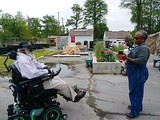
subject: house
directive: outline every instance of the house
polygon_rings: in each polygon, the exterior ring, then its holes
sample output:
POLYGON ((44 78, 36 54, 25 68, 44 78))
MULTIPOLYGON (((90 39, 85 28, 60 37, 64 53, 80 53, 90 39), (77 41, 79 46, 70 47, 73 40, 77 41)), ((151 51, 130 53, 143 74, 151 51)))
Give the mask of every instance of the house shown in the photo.
POLYGON ((63 49, 67 44, 68 46, 68 36, 49 36, 48 39, 48 43, 53 46, 57 46, 55 47, 59 50, 63 50, 63 49))
POLYGON ((123 45, 121 46, 125 45, 125 40, 127 37, 131 38, 131 36, 130 31, 106 31, 104 34, 103 40, 105 48, 109 48, 113 46, 113 45, 116 46, 123 45))
POLYGON ((49 36, 48 39, 49 44, 55 46, 56 44, 56 37, 58 36, 49 36))
POLYGON ((56 39, 56 46, 58 50, 63 50, 65 47, 66 46, 68 45, 68 36, 57 36, 56 39))
POLYGON ((78 44, 85 45, 89 48, 93 48, 93 29, 71 29, 69 32, 68 41, 68 45, 73 45, 78 44))

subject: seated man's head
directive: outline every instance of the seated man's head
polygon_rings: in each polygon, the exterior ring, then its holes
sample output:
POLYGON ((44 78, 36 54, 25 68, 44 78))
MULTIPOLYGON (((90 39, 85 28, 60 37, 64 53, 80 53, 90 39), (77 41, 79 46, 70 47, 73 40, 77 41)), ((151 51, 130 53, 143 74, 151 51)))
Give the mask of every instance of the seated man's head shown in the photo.
POLYGON ((20 52, 32 57, 33 57, 32 52, 31 45, 26 41, 21 41, 18 46, 19 50, 18 48, 18 52, 20 52))

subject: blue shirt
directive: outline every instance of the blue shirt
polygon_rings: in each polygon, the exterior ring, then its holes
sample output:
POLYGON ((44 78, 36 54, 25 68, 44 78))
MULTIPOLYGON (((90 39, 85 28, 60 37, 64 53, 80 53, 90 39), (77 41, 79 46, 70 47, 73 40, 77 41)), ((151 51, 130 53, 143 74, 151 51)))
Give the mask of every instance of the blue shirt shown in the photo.
POLYGON ((127 73, 129 80, 133 80, 144 81, 148 79, 148 70, 146 66, 148 60, 150 56, 150 51, 148 47, 148 45, 147 47, 144 43, 142 44, 137 46, 130 52, 128 56, 131 58, 132 58, 136 61, 132 62, 128 61, 126 63, 126 67, 127 73))

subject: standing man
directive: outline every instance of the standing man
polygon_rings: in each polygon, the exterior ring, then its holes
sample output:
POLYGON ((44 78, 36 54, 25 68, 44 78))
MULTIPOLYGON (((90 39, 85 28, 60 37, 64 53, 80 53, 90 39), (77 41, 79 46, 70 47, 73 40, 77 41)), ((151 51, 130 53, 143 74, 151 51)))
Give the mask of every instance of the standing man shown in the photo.
POLYGON ((142 30, 141 30, 136 33, 134 38, 136 46, 132 50, 128 55, 123 55, 123 58, 127 60, 126 63, 126 68, 128 77, 129 85, 129 91, 130 105, 127 107, 130 109, 130 113, 126 114, 126 117, 132 119, 130 118, 135 118, 139 116, 139 114, 143 109, 143 105, 142 105, 144 90, 144 85, 146 81, 148 78, 148 70, 146 66, 148 60, 150 56, 150 51, 148 46, 144 44, 148 36, 146 32, 142 30))

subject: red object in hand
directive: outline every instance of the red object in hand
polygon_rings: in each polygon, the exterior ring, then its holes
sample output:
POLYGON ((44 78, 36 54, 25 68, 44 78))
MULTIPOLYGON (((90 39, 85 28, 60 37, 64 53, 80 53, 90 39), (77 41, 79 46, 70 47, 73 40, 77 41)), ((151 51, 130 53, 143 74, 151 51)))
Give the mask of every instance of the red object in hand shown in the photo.
POLYGON ((120 50, 118 53, 118 60, 124 60, 123 55, 124 55, 123 50, 120 50))
POLYGON ((123 55, 119 54, 118 56, 118 60, 124 60, 123 55))

